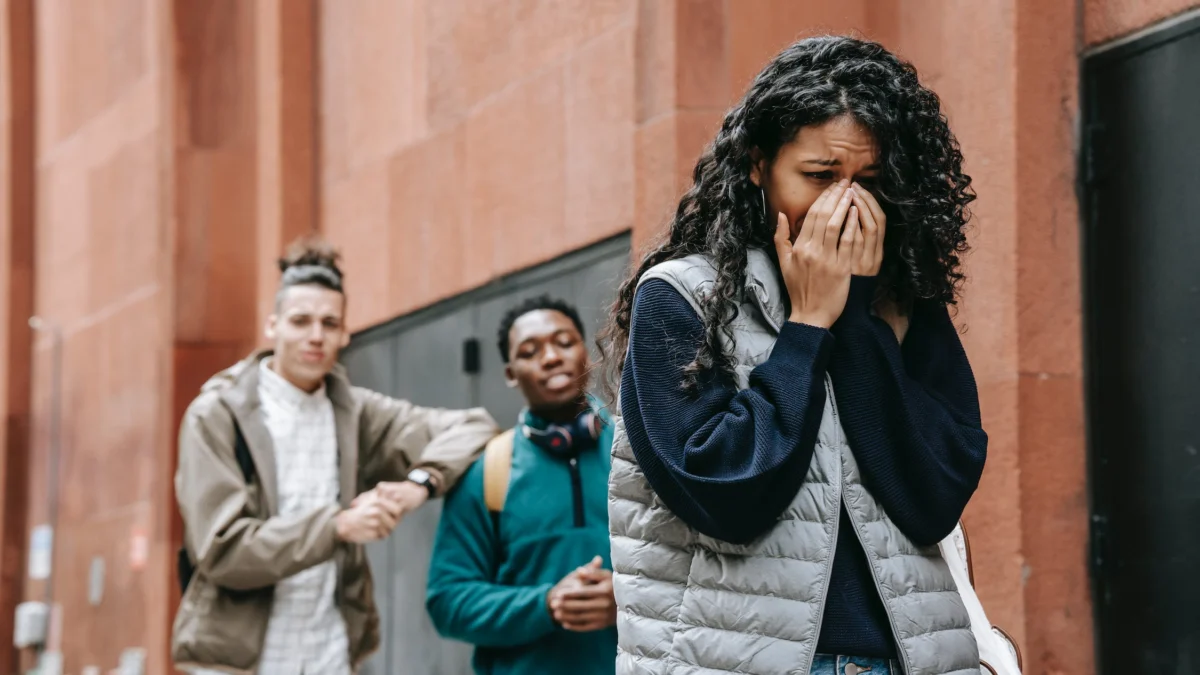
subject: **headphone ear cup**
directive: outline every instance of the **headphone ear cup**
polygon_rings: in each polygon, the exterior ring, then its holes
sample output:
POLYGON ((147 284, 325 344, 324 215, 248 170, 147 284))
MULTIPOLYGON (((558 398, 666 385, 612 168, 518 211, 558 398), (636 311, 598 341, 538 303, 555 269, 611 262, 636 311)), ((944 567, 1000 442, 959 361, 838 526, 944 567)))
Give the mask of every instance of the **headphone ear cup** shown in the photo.
POLYGON ((526 436, 541 448, 557 456, 568 458, 574 454, 574 445, 572 441, 572 432, 569 428, 558 425, 551 425, 543 430, 525 427, 526 436))
POLYGON ((544 429, 538 429, 526 424, 523 430, 526 436, 540 447, 553 455, 568 459, 576 456, 584 449, 593 445, 599 440, 602 424, 601 418, 593 412, 587 412, 580 415, 568 425, 551 424, 544 429))
POLYGON ((580 415, 577 419, 575 425, 577 428, 576 434, 579 439, 587 439, 593 442, 598 441, 601 433, 601 420, 595 413, 590 411, 580 415))
POLYGON ((561 456, 570 456, 573 452, 573 445, 570 431, 567 428, 555 425, 546 430, 543 440, 545 444, 543 447, 555 454, 561 456))

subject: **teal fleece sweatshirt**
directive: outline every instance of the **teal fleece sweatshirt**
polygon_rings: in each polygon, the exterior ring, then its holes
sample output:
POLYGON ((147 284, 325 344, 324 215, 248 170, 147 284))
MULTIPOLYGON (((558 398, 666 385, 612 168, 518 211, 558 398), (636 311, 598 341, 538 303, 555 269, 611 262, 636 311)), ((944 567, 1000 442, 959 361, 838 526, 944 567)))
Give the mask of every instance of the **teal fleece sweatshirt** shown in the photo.
POLYGON ((575 495, 568 462, 534 445, 519 432, 514 435, 513 461, 506 501, 496 520, 484 503, 483 459, 478 460, 446 499, 430 569, 426 605, 434 625, 442 635, 475 645, 474 670, 481 675, 543 675, 568 672, 574 675, 611 675, 615 672, 616 628, 583 634, 566 631, 555 624, 547 608, 546 594, 561 578, 600 555, 606 569, 611 569, 607 498, 612 426, 606 424, 596 447, 583 451, 579 457, 581 495, 575 495))

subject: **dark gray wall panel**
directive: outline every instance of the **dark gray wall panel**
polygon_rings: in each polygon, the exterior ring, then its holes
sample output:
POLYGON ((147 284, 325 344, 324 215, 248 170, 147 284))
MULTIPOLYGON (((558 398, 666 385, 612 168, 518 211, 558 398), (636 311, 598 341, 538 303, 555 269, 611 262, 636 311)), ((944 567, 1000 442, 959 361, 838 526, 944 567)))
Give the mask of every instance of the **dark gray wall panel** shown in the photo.
MULTIPOLYGON (((374 347, 366 342, 344 352, 342 362, 352 375, 354 384, 377 391, 385 392, 395 390, 394 367, 385 342, 380 341, 374 347)), ((379 572, 392 569, 391 546, 389 540, 371 544, 366 547, 371 567, 376 571, 375 580, 377 595, 389 598, 392 594, 392 575, 379 572)), ((387 644, 363 666, 362 675, 381 675, 392 672, 388 667, 389 649, 387 644)), ((381 611, 381 635, 389 635, 391 630, 391 613, 381 611)))

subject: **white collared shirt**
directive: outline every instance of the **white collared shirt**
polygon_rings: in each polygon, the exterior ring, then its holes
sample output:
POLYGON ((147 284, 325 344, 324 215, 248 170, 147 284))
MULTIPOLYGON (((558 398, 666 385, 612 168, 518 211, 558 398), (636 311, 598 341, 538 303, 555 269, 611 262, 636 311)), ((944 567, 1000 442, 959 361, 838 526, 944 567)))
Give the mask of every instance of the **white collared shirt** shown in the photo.
MULTIPOLYGON (((260 363, 259 395, 265 424, 273 440, 280 517, 305 514, 338 502, 339 496, 338 452, 333 408, 324 388, 309 394, 295 387, 269 367, 270 358, 260 363)), ((294 575, 277 583, 258 675, 350 675, 348 640, 344 620, 336 604, 337 564, 330 560, 294 575)))

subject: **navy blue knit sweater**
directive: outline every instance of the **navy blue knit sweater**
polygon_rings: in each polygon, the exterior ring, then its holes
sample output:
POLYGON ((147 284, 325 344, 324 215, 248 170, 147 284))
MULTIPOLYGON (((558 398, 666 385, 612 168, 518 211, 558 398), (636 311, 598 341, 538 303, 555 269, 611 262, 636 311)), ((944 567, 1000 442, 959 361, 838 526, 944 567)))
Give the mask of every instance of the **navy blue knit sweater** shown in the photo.
MULTIPOLYGON (((854 277, 845 312, 831 331, 790 322, 783 327, 769 359, 751 372, 749 388, 739 392, 728 374, 704 373, 697 391, 682 390, 683 368, 692 361, 703 336, 703 323, 688 303, 666 282, 654 279, 641 286, 635 298, 629 348, 622 378, 621 409, 633 452, 650 485, 675 514, 702 533, 736 543, 748 542, 766 532, 796 495, 811 462, 826 395, 824 376, 831 374, 841 422, 862 472, 864 484, 901 530, 918 545, 935 544, 951 532, 977 485, 985 461, 987 438, 981 427, 977 390, 967 358, 944 305, 916 302, 902 347, 888 325, 868 312, 875 289, 875 278, 854 277)), ((894 657, 897 649, 864 553, 843 511, 818 652, 844 655, 894 657)))

